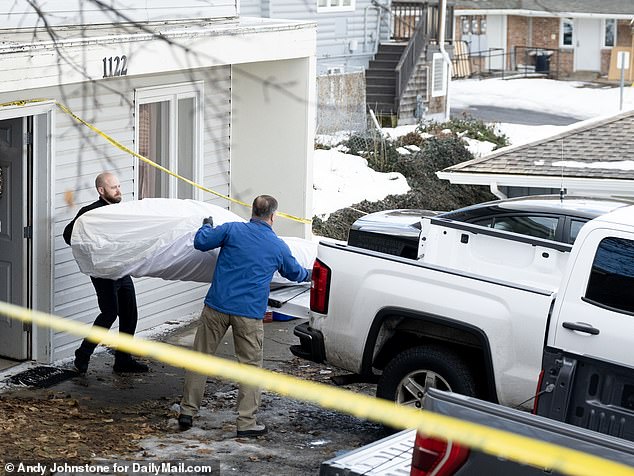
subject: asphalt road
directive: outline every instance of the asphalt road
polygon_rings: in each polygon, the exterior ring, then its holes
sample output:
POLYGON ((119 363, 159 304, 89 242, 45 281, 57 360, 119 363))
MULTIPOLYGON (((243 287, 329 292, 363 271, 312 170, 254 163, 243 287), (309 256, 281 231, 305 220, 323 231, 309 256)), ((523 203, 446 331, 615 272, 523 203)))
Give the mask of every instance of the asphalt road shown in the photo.
POLYGON ((583 119, 569 116, 545 113, 523 109, 504 108, 495 106, 474 105, 464 109, 451 108, 451 118, 457 118, 464 114, 488 122, 508 123, 530 125, 550 125, 565 126, 583 119))

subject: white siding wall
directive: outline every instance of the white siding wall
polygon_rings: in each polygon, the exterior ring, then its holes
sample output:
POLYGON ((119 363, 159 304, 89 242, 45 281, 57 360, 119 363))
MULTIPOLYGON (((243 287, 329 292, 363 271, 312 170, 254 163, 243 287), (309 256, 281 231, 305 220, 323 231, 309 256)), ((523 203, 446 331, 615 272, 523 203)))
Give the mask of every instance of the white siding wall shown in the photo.
MULTIPOLYGON (((51 0, 38 2, 49 26, 54 26, 88 24, 104 24, 127 22, 140 22, 203 18, 224 18, 237 16, 237 0, 181 0, 177 2, 170 0, 112 0, 103 2, 109 6, 103 9, 93 1, 79 0, 51 0)), ((35 26, 44 27, 43 20, 27 0, 0 1, 0 16, 3 20, 2 28, 31 28, 35 26)))
POLYGON ((268 0, 246 0, 248 1, 240 0, 240 17, 269 17, 263 14, 264 7, 265 2, 268 3, 268 0))
MULTIPOLYGON (((53 225, 54 241, 53 260, 54 266, 53 313, 78 321, 92 323, 98 312, 95 293, 89 278, 79 272, 69 247, 64 243, 61 235, 64 227, 75 215, 80 207, 93 202, 98 197, 94 188, 94 177, 103 170, 115 170, 120 178, 124 200, 134 200, 134 158, 112 146, 59 110, 55 114, 53 180, 53 225), (65 195, 69 192, 73 194, 75 206, 68 206, 65 195)), ((231 108, 230 66, 195 72, 108 80, 93 85, 81 84, 61 89, 41 89, 0 95, 2 101, 33 98, 53 98, 65 104, 76 114, 134 150, 134 88, 174 84, 192 81, 204 81, 204 185, 226 195, 229 191, 229 155, 231 108)), ((140 316, 139 331, 175 317, 195 313, 200 310, 207 285, 144 278, 135 280, 140 316)), ((60 333, 54 335, 54 360, 70 355, 78 344, 78 338, 60 333)), ((224 200, 205 194, 204 200, 228 207, 224 200)))
MULTIPOLYGON (((298 1, 294 0, 242 0, 241 5, 241 15, 261 15, 266 17, 293 20, 305 20, 317 22, 317 74, 324 74, 329 67, 343 66, 347 72, 362 70, 366 68, 374 53, 375 41, 379 17, 377 8, 373 6, 370 0, 356 0, 355 11, 331 13, 317 13, 317 0, 298 1), (350 51, 350 46, 355 40, 357 47, 355 51, 350 51)), ((386 41, 389 37, 389 33, 387 13, 383 10, 381 16, 381 27, 378 37, 378 41, 386 41)))

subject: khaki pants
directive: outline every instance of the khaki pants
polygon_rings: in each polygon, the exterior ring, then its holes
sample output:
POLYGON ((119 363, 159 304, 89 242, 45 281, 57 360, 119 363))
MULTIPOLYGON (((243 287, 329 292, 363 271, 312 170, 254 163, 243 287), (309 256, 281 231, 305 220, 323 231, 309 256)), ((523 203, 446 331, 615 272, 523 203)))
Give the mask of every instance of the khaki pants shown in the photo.
MULTIPOLYGON (((232 327, 236 357, 240 363, 262 367, 263 359, 263 320, 221 313, 205 305, 201 315, 192 350, 208 354, 215 354, 218 346, 230 326, 232 327)), ((255 415, 260 404, 260 388, 246 385, 240 384, 238 393, 237 406, 238 410, 237 427, 238 431, 250 429, 256 425, 255 415)), ((186 372, 181 409, 181 414, 194 416, 200 407, 204 394, 207 376, 193 372, 186 372)))

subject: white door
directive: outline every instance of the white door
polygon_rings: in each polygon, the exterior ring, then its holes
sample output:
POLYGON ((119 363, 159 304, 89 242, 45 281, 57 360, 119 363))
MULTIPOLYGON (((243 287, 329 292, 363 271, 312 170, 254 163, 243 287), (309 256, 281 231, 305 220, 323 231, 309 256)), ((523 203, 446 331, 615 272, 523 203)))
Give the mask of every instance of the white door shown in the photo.
MULTIPOLYGON (((26 152, 23 137, 25 118, 18 118, 0 121, 0 165, 2 182, 0 196, 0 301, 25 306, 25 290, 26 269, 24 228, 25 222, 25 187, 26 169, 25 165, 26 152)), ((0 356, 19 360, 27 358, 27 335, 22 322, 10 319, 6 316, 0 315, 0 356)))
POLYGON ((549 343, 566 351, 634 367, 634 352, 631 351, 634 332, 634 294, 632 290, 634 286, 634 242, 632 233, 617 230, 595 229, 584 239, 582 246, 597 250, 595 257, 578 255, 576 264, 587 270, 573 273, 568 282, 560 307, 556 309, 553 317, 555 326, 550 329, 549 343))
POLYGON ((575 71, 600 71, 601 61, 601 46, 602 42, 601 19, 590 19, 580 18, 575 20, 575 34, 576 38, 574 62, 575 62, 575 71))
POLYGON ((488 15, 486 18, 486 33, 488 46, 490 53, 490 59, 487 58, 488 66, 487 64, 489 70, 505 70, 506 36, 506 16, 500 15, 488 15))

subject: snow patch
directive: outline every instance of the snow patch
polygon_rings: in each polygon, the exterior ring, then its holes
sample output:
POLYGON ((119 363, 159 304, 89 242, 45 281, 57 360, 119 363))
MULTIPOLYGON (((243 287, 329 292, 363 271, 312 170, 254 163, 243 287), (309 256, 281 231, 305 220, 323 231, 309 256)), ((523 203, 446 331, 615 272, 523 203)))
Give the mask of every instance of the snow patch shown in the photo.
POLYGON ((313 187, 313 213, 323 219, 327 219, 330 213, 365 200, 374 201, 381 200, 391 194, 403 194, 410 190, 406 180, 402 174, 394 172, 388 173, 377 172, 367 166, 367 159, 330 149, 332 150, 315 150, 314 158, 313 187))
POLYGON ((479 141, 465 136, 461 139, 466 142, 467 148, 475 158, 478 158, 491 153, 495 148, 497 144, 487 141, 479 141))

